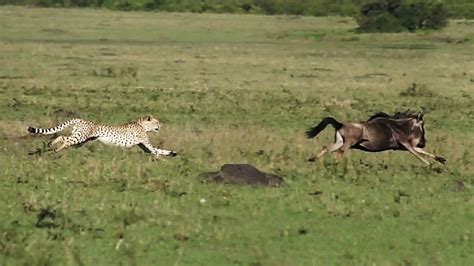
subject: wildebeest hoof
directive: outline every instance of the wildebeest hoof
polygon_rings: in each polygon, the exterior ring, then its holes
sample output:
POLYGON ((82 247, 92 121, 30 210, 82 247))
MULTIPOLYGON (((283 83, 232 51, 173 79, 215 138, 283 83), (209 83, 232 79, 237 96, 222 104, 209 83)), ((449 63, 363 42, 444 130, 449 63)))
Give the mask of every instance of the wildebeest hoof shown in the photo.
POLYGON ((316 157, 312 157, 307 160, 309 162, 315 162, 317 158, 316 157))
POLYGON ((435 160, 443 164, 446 164, 447 160, 445 158, 438 156, 436 156, 435 160))

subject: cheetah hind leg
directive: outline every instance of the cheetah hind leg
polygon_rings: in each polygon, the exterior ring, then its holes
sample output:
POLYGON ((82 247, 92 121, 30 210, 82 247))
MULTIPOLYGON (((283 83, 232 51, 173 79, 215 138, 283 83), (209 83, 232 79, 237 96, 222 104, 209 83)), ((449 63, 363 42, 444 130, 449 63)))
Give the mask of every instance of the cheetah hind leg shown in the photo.
MULTIPOLYGON (((48 142, 48 146, 53 147, 53 148, 55 152, 59 152, 58 147, 54 148, 57 144, 61 143, 59 147, 64 145, 65 141, 65 140, 64 136, 59 136, 49 143, 48 142)), ((61 148, 62 149, 65 147, 61 148)))
POLYGON ((69 144, 65 141, 63 141, 60 145, 55 148, 54 149, 55 152, 59 152, 64 149, 70 146, 70 144, 69 144))
POLYGON ((64 137, 62 136, 60 136, 54 139, 54 140, 47 144, 50 146, 53 146, 58 143, 61 142, 65 141, 64 140, 64 137))
POLYGON ((51 141, 51 146, 52 146, 56 145, 56 147, 53 148, 55 152, 58 152, 68 147, 73 145, 77 145, 77 143, 80 143, 74 138, 61 136, 57 138, 52 142, 51 141), (55 144, 59 144, 57 145, 55 144))
POLYGON ((150 160, 154 162, 155 161, 169 162, 166 160, 166 159, 159 155, 154 155, 149 157, 152 159, 150 160))

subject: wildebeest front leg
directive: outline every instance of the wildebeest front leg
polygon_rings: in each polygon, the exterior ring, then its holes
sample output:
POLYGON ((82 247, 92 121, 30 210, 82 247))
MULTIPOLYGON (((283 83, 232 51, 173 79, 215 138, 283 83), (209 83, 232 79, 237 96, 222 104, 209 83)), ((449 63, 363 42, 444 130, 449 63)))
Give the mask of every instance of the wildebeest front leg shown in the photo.
POLYGON ((423 162, 428 165, 430 165, 430 163, 425 159, 416 151, 414 147, 413 147, 408 143, 402 142, 401 145, 402 145, 411 153, 416 157, 423 162))
POLYGON ((415 151, 422 154, 426 155, 443 164, 446 164, 446 159, 440 156, 435 155, 425 151, 425 150, 422 149, 417 147, 414 147, 415 151))

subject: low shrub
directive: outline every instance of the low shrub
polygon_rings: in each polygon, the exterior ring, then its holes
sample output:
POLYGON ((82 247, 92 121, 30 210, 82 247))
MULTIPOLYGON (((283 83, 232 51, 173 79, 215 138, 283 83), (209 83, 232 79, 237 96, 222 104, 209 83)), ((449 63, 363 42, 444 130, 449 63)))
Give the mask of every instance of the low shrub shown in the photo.
POLYGON ((421 84, 413 83, 406 89, 400 92, 399 95, 403 97, 432 97, 436 96, 436 93, 429 89, 425 84, 421 84))
POLYGON ((420 29, 441 29, 447 25, 447 12, 442 3, 436 3, 419 0, 410 3, 399 0, 379 0, 367 3, 362 6, 357 21, 359 25, 359 30, 363 32, 387 32, 414 31, 420 29))
POLYGON ((357 18, 357 22, 359 25, 359 29, 364 32, 400 32, 405 30, 405 28, 398 19, 391 14, 387 12, 380 12, 380 13, 369 15, 371 16, 365 16, 357 18))

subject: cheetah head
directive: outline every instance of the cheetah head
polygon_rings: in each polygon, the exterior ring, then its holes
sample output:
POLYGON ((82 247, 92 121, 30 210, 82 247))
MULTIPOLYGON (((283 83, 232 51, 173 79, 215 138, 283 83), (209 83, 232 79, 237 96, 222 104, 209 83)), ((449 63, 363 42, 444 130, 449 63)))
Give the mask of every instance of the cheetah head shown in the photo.
POLYGON ((148 116, 139 120, 140 125, 148 132, 149 131, 158 132, 160 129, 160 124, 158 120, 152 116, 150 116, 152 115, 148 116))

